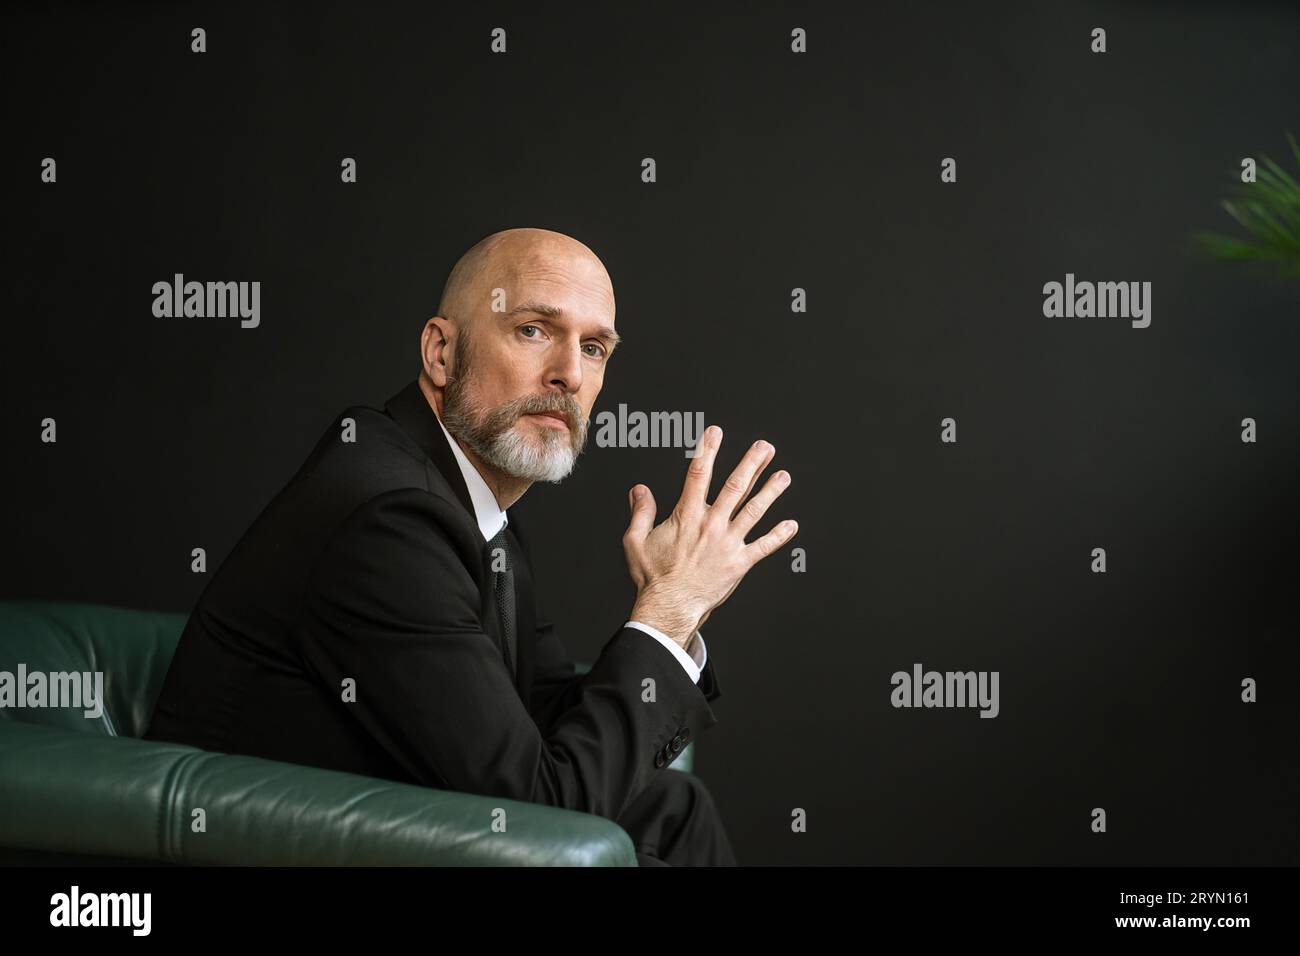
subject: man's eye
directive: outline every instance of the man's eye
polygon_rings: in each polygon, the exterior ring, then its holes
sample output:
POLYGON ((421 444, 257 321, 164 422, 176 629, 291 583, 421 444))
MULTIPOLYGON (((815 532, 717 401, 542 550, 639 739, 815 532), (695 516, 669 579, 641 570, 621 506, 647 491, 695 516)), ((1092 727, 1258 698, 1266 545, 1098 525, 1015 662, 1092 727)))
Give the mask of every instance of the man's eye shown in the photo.
POLYGON ((586 346, 598 350, 593 353, 588 353, 598 358, 603 356, 605 353, 605 349, 601 346, 593 343, 586 346))
POLYGON ((540 331, 537 326, 529 325, 521 327, 520 331, 522 332, 530 329, 536 331, 540 331))

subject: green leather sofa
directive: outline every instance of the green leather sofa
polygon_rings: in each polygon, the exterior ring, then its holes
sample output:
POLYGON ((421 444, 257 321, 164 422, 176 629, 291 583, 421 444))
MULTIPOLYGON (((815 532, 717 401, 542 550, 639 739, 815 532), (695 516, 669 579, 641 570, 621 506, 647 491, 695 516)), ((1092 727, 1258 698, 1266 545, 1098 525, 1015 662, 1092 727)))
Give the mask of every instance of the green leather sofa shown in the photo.
MULTIPOLYGON (((0 864, 117 865, 488 865, 637 866, 630 836, 611 820, 582 812, 413 785, 256 758, 208 752, 191 747, 141 740, 187 615, 71 602, 0 601, 0 672, 89 672, 104 672, 102 714, 93 718, 74 708, 0 706, 0 864), (491 832, 492 810, 506 810, 507 832, 491 832), (205 832, 197 832, 188 809, 198 806, 206 812, 205 832)), ((689 773, 693 764, 693 741, 670 767, 689 773)))

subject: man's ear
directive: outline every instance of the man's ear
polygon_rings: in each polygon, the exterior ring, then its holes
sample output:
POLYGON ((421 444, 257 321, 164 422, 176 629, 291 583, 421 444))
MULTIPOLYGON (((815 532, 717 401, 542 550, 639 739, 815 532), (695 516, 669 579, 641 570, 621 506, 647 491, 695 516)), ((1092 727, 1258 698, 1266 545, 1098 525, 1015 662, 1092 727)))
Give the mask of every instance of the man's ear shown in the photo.
POLYGON ((449 357, 449 344, 450 322, 442 316, 434 316, 428 320, 421 336, 421 352, 424 371, 430 378, 435 387, 442 388, 447 385, 447 361, 449 357))

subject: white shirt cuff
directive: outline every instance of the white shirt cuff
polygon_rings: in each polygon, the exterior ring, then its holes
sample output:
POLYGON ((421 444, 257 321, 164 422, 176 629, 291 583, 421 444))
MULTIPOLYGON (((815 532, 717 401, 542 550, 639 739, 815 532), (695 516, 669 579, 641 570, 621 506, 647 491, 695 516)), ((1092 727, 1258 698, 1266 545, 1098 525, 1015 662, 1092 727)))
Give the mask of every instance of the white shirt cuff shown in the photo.
POLYGON ((662 632, 652 626, 636 621, 627 621, 624 626, 638 629, 652 636, 674 654, 694 683, 698 683, 703 669, 707 661, 707 652, 700 630, 696 630, 689 645, 693 650, 689 654, 674 641, 662 632))

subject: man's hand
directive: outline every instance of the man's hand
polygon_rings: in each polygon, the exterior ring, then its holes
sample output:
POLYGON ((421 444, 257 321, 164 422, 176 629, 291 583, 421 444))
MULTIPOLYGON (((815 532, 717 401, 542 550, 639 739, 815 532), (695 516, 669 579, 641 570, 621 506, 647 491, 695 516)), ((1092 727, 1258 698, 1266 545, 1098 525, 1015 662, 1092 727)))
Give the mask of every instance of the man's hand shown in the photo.
POLYGON ((722 439, 721 429, 713 425, 705 431, 699 452, 688 467, 682 495, 670 516, 655 527, 656 507, 653 494, 642 484, 630 490, 631 521, 623 541, 629 572, 639 593, 631 617, 657 628, 685 648, 694 632, 713 609, 727 600, 751 567, 786 543, 797 532, 797 522, 787 520, 750 544, 745 543, 746 536, 791 481, 784 470, 773 474, 752 498, 748 496, 776 450, 764 440, 754 443, 724 484, 712 506, 706 502, 714 461, 722 439))

